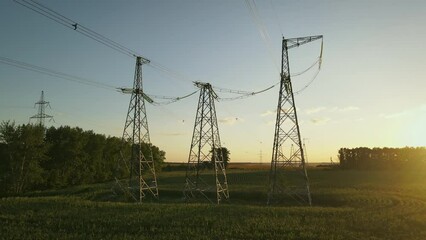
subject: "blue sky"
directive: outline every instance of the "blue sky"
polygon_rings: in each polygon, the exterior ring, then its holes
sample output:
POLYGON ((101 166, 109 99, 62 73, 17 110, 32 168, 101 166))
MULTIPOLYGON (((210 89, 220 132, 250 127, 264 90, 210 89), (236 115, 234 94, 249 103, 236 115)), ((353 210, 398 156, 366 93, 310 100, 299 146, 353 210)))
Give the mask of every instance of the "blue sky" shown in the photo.
MULTIPOLYGON (((255 1, 260 20, 267 30, 270 42, 263 40, 245 1, 110 1, 63 1, 37 0, 43 4, 87 27, 173 70, 185 75, 185 79, 175 79, 150 66, 143 66, 144 90, 152 95, 181 96, 197 90, 190 81, 203 81, 219 87, 252 91, 263 89, 279 81, 281 37, 297 37, 324 34, 323 67, 312 85, 296 97, 302 136, 306 141, 309 161, 328 161, 330 157, 336 158, 339 147, 381 147, 426 146, 426 126, 425 67, 426 62, 424 40, 426 36, 426 2, 419 0, 401 1, 385 0, 363 1, 255 1)), ((135 63, 133 59, 104 46, 74 31, 23 7, 11 0, 0 0, 0 56, 17 60, 114 86, 127 87, 132 85, 135 63)), ((52 109, 46 113, 54 116, 56 122, 46 124, 55 126, 70 125, 108 135, 121 136, 130 97, 112 90, 84 85, 6 65, 0 63, 0 120, 14 120, 19 124, 28 122, 28 118, 37 113, 34 105, 43 89, 52 109)), ((267 92, 244 100, 216 102, 222 144, 231 151, 231 161, 270 162, 278 91, 277 87, 267 92)), ((147 105, 151 141, 165 151, 168 161, 187 162, 198 96, 194 96, 164 107, 147 105)), ((317 41, 289 51, 292 73, 303 71, 318 57, 321 42, 317 41)), ((315 73, 314 69, 292 80, 295 89, 302 89, 315 73)))

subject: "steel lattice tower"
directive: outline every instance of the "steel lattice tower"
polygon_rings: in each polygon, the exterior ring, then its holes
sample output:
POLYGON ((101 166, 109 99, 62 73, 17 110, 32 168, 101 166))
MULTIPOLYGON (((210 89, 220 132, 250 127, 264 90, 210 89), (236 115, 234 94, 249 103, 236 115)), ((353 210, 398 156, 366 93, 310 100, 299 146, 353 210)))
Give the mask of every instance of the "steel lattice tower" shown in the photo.
POLYGON ((322 36, 305 37, 288 39, 283 38, 282 43, 282 53, 281 76, 275 131, 272 155, 271 167, 269 177, 269 183, 268 204, 272 204, 281 201, 295 201, 301 204, 312 204, 308 177, 305 165, 305 159, 304 150, 302 144, 294 97, 290 75, 290 70, 288 54, 288 49, 319 39, 322 39, 322 36))
POLYGON ((214 102, 217 96, 209 83, 195 82, 195 85, 200 88, 200 93, 194 128, 188 161, 186 175, 186 179, 184 189, 184 196, 187 201, 199 197, 205 198, 212 203, 213 193, 216 192, 216 200, 218 205, 223 200, 229 199, 228 187, 225 167, 222 154, 220 153, 221 145, 214 102), (214 169, 214 175, 208 172, 210 163, 214 169))
POLYGON ((34 104, 36 105, 34 106, 38 105, 38 113, 30 118, 30 120, 33 119, 37 119, 37 124, 41 126, 44 126, 45 120, 47 118, 51 120, 53 120, 53 116, 45 114, 45 110, 47 106, 50 108, 50 103, 45 101, 44 98, 44 91, 42 91, 41 94, 40 100, 34 104))
POLYGON ((123 189, 133 197, 137 201, 141 202, 149 194, 158 200, 159 197, 155 167, 151 146, 145 104, 145 100, 152 102, 152 100, 143 92, 142 79, 142 65, 150 62, 148 60, 141 57, 137 57, 136 62, 134 82, 132 89, 121 89, 122 92, 131 94, 131 97, 123 133, 123 147, 126 143, 131 145, 131 154, 130 159, 122 159, 127 168, 129 175, 128 181, 117 181, 123 189), (149 145, 149 153, 147 156, 142 153, 142 143, 149 145), (138 188, 136 195, 134 189, 134 188, 138 188))

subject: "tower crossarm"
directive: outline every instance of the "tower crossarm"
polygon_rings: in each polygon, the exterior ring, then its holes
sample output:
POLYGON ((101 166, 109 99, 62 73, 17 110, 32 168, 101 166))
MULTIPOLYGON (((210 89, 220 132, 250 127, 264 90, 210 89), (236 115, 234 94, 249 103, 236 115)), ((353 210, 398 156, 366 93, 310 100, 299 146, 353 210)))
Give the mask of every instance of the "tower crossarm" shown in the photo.
POLYGON ((295 47, 299 47, 299 46, 313 41, 318 40, 323 38, 323 35, 317 35, 315 36, 301 37, 285 39, 283 36, 283 41, 286 41, 287 43, 287 49, 290 49, 295 47))
POLYGON ((38 104, 38 113, 30 118, 30 120, 33 119, 37 119, 38 124, 42 126, 44 126, 44 122, 46 118, 47 118, 54 121, 53 118, 53 116, 45 114, 45 109, 47 105, 50 109, 50 105, 49 102, 45 101, 44 98, 44 91, 41 92, 41 97, 39 101, 35 103, 35 108, 38 104))
POLYGON ((218 98, 218 95, 216 93, 213 89, 211 84, 209 83, 207 83, 196 81, 195 80, 194 85, 197 87, 203 89, 201 88, 208 89, 209 89, 209 91, 212 95, 215 100, 219 99, 218 98))
POLYGON ((133 93, 137 94, 142 95, 142 96, 147 102, 152 103, 154 102, 154 100, 148 96, 148 95, 144 93, 142 89, 125 88, 116 88, 123 93, 128 94, 133 94, 133 93))
POLYGON ((141 60, 141 64, 149 64, 151 61, 150 60, 143 57, 134 55, 134 57, 142 59, 141 60))

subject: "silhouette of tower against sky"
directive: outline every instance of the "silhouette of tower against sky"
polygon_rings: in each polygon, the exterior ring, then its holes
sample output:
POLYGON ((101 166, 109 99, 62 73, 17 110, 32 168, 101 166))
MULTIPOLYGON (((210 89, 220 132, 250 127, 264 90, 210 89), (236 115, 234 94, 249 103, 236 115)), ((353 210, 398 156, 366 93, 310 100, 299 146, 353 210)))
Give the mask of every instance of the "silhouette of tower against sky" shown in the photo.
POLYGON ((44 126, 45 122, 45 119, 53 120, 53 116, 49 115, 48 116, 45 112, 47 106, 48 107, 50 108, 50 103, 44 100, 44 91, 42 91, 41 94, 40 100, 34 104, 37 106, 38 104, 38 113, 30 118, 30 122, 32 118, 33 119, 36 119, 36 124, 42 126, 44 126))
POLYGON ((305 164, 305 157, 302 143, 293 90, 290 76, 290 69, 288 51, 290 49, 322 38, 322 36, 305 37, 288 39, 282 38, 282 53, 281 76, 274 138, 271 165, 269 177, 269 190, 267 203, 272 204, 282 202, 290 204, 295 203, 305 205, 311 205, 312 203, 309 185, 309 181, 305 164))
POLYGON ((217 98, 216 94, 209 83, 195 82, 195 86, 200 87, 200 93, 195 122, 187 166, 184 190, 183 190, 186 201, 192 201, 198 199, 204 199, 212 203, 216 202, 218 204, 224 200, 228 200, 229 196, 227 179, 223 156, 220 151, 221 145, 214 102, 217 98))
POLYGON ((145 104, 145 100, 152 103, 152 100, 144 93, 142 83, 142 65, 150 61, 141 57, 136 57, 136 62, 133 88, 125 88, 119 89, 124 93, 131 94, 129 106, 123 133, 122 161, 119 163, 121 168, 124 164, 129 178, 120 180, 116 179, 124 193, 128 195, 136 201, 141 202, 148 196, 158 199, 159 197, 155 167, 151 146, 145 104), (130 157, 125 156, 124 151, 127 145, 130 149, 130 157), (142 151, 145 144, 145 153, 142 151))

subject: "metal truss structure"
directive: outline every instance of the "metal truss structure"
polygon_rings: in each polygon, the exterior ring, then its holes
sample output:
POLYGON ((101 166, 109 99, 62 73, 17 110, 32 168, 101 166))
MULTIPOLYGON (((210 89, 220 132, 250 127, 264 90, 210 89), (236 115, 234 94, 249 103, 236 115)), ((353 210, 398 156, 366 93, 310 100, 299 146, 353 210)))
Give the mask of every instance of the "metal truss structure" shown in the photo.
POLYGON ((53 120, 53 116, 45 114, 45 110, 47 106, 50 108, 50 103, 44 100, 44 91, 42 91, 41 94, 41 96, 39 101, 35 103, 35 106, 38 105, 38 113, 30 118, 31 121, 31 119, 35 119, 37 120, 37 124, 44 127, 45 119, 48 119, 53 120))
POLYGON ((196 87, 200 88, 200 93, 194 128, 188 160, 184 190, 183 191, 186 201, 190 201, 199 198, 205 199, 214 204, 214 193, 216 193, 216 200, 217 204, 224 200, 228 200, 229 196, 226 172, 223 156, 221 150, 221 145, 214 102, 217 98, 216 94, 209 83, 194 82, 196 87))
POLYGON ((315 36, 285 39, 283 36, 282 45, 282 54, 281 77, 274 138, 271 166, 269 177, 268 205, 283 201, 288 202, 295 202, 304 205, 312 205, 311 195, 309 185, 309 181, 305 164, 305 157, 300 132, 291 80, 288 52, 287 50, 322 38, 321 34, 320 36, 315 36))
POLYGON ((142 80, 142 65, 150 61, 141 57, 136 57, 136 61, 135 74, 133 88, 129 89, 124 88, 120 89, 123 93, 130 93, 131 97, 123 133, 122 160, 120 164, 125 164, 127 173, 129 174, 128 179, 122 180, 115 179, 123 191, 123 192, 131 196, 135 201, 142 202, 148 194, 158 200, 159 196, 155 167, 151 146, 145 104, 145 100, 153 102, 143 91, 142 80), (131 147, 130 158, 124 156, 123 152, 126 146, 131 147), (145 154, 142 152, 145 147, 145 154))

